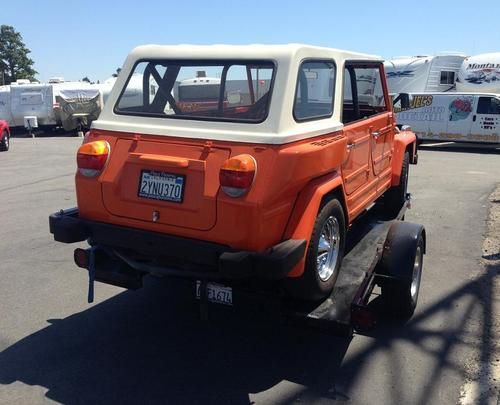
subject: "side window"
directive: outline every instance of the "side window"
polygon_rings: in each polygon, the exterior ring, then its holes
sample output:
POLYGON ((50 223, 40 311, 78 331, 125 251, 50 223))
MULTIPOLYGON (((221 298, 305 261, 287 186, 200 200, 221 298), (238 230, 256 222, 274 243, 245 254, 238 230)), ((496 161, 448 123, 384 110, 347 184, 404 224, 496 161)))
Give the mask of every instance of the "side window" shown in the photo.
POLYGON ((335 78, 335 64, 331 61, 305 61, 300 67, 297 82, 293 114, 296 121, 300 121, 325 118, 330 117, 333 112, 334 84, 335 78))
POLYGON ((224 105, 224 110, 229 110, 232 108, 244 106, 252 106, 258 103, 267 100, 273 73, 273 69, 269 67, 237 65, 233 65, 228 69, 225 89, 226 93, 226 97, 224 105))
POLYGON ((497 99, 492 97, 480 97, 478 103, 477 113, 480 114, 500 114, 500 100, 497 99))
POLYGON ((453 85, 455 82, 455 72, 451 71, 441 71, 440 78, 440 84, 443 85, 453 85))
POLYGON ((343 114, 343 122, 346 123, 369 117, 383 112, 388 111, 384 96, 380 68, 377 66, 369 66, 365 65, 357 66, 353 64, 346 66, 344 74, 343 114))

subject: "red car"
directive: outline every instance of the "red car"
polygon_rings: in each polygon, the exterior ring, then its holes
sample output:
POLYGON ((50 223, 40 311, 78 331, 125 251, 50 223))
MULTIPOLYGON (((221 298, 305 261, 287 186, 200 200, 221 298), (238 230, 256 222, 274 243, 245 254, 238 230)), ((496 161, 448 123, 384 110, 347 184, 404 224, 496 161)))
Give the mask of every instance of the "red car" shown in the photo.
POLYGON ((0 151, 8 151, 10 146, 10 130, 7 121, 1 120, 0 121, 0 151))

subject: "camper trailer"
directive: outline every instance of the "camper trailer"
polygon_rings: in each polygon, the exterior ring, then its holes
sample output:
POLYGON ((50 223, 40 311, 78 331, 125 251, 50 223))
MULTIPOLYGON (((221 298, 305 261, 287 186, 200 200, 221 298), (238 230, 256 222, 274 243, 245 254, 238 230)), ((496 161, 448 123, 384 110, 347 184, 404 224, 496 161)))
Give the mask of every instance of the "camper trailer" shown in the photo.
POLYGON ((423 93, 401 94, 394 98, 394 110, 396 114, 398 126, 409 125, 416 135, 419 141, 426 140, 483 143, 500 143, 500 95, 489 93, 423 93))
POLYGON ((12 118, 10 102, 11 99, 10 94, 10 86, 3 85, 5 86, 0 86, 0 120, 3 120, 9 123, 13 122, 12 121, 12 118))
POLYGON ((476 55, 465 59, 458 73, 456 86, 458 91, 463 92, 479 92, 500 93, 500 52, 476 55))
POLYGON ((26 126, 26 119, 29 118, 31 123, 37 123, 33 127, 51 128, 59 126, 63 126, 65 130, 72 130, 82 126, 86 127, 90 126, 91 121, 97 118, 103 105, 101 93, 98 87, 84 82, 66 82, 61 78, 56 78, 59 80, 51 79, 51 83, 31 83, 26 80, 19 80, 8 86, 0 86, 0 119, 7 121, 12 128, 26 126))
POLYGON ((54 112, 58 125, 63 127, 65 131, 70 131, 74 129, 81 130, 90 127, 91 122, 97 118, 103 106, 102 95, 98 86, 82 82, 62 82, 53 84, 54 94, 54 112))
POLYGON ((433 92, 445 92, 454 90, 456 78, 462 64, 467 55, 457 53, 451 53, 434 56, 424 56, 402 57, 396 58, 385 62, 384 64, 389 90, 391 94, 408 93, 433 92))
POLYGON ((25 122, 25 117, 37 117, 38 126, 43 127, 51 127, 57 124, 53 108, 54 103, 53 88, 51 84, 29 83, 11 83, 10 90, 10 108, 11 118, 8 122, 11 127, 23 127, 25 122))

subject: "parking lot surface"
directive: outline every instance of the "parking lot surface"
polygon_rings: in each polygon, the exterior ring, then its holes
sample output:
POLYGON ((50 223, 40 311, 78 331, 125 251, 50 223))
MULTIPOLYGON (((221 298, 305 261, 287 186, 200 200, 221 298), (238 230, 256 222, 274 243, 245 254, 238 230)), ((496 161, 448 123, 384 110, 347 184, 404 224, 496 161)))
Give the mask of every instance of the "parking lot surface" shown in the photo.
POLYGON ((55 243, 48 231, 48 216, 59 209, 75 206, 74 183, 75 153, 82 139, 70 137, 12 138, 11 151, 0 154, 0 404, 60 403, 69 404, 109 403, 234 404, 330 403, 413 404, 497 403, 500 356, 498 349, 500 252, 497 245, 500 193, 493 193, 500 182, 500 150, 447 145, 421 147, 419 164, 410 168, 409 190, 413 193, 413 205, 405 220, 424 224, 427 230, 427 247, 419 304, 413 318, 405 325, 382 321, 371 333, 347 339, 278 322, 261 306, 243 315, 229 311, 209 322, 200 322, 191 283, 149 278, 142 289, 134 292, 97 283, 95 303, 87 304, 87 273, 73 265, 72 252, 77 245, 55 243))

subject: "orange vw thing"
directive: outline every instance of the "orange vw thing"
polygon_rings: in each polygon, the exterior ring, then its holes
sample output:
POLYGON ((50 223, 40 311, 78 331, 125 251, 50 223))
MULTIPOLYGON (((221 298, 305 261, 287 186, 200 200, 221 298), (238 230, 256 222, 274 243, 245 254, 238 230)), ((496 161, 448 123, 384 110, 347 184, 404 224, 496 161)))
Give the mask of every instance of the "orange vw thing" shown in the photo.
POLYGON ((417 163, 415 136, 411 131, 398 131, 387 90, 382 60, 373 56, 326 48, 292 44, 276 46, 253 45, 247 46, 140 46, 130 53, 99 119, 94 122, 77 154, 76 190, 78 207, 53 214, 50 219, 51 231, 57 241, 71 243, 87 239, 91 248, 75 250, 76 265, 90 269, 91 279, 132 288, 140 286, 142 276, 148 273, 182 276, 200 280, 262 279, 283 280, 284 287, 294 297, 307 300, 320 300, 331 292, 341 268, 346 236, 353 221, 379 199, 388 215, 396 214, 405 202, 409 163, 417 163), (183 89, 183 102, 179 98, 180 83, 190 83, 190 89, 183 89))

